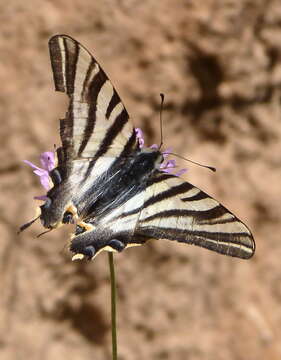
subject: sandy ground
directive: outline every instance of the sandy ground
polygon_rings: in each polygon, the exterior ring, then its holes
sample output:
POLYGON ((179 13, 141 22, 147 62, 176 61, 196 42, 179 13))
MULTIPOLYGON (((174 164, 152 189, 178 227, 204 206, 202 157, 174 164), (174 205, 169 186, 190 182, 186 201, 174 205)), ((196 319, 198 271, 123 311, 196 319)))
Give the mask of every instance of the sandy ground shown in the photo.
POLYGON ((20 236, 16 235, 17 228, 33 216, 35 203, 32 196, 42 194, 38 180, 21 160, 27 159, 38 163, 38 155, 58 144, 58 119, 63 117, 67 104, 65 96, 54 91, 46 41, 54 34, 67 33, 83 43, 98 59, 116 86, 135 124, 145 131, 148 144, 159 141, 158 113, 160 92, 165 92, 164 133, 165 146, 172 146, 178 154, 219 168, 216 174, 190 164, 180 164, 190 169, 184 177, 219 200, 247 223, 254 233, 257 245, 256 256, 249 261, 228 258, 202 249, 165 241, 152 242, 140 248, 133 248, 115 256, 118 284, 119 360, 157 359, 162 360, 274 360, 281 359, 281 282, 280 260, 281 256, 280 225, 281 126, 280 122, 281 48, 281 3, 277 0, 220 0, 138 1, 132 0, 108 1, 20 1, 0 2, 0 112, 1 116, 0 207, 1 246, 0 251, 0 276, 2 288, 0 299, 0 359, 7 360, 110 359, 110 295, 107 255, 103 254, 90 263, 72 263, 67 247, 70 228, 62 229, 36 239, 42 228, 38 223, 20 236))

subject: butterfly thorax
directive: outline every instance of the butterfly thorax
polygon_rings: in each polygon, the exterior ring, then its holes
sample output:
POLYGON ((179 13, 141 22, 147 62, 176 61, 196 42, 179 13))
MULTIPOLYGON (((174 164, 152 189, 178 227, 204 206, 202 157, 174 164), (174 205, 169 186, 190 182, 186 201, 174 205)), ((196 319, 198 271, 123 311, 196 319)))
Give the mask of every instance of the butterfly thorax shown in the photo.
POLYGON ((123 170, 120 174, 120 178, 121 182, 127 186, 126 182, 131 182, 131 181, 140 183, 144 180, 150 177, 152 173, 156 170, 160 169, 160 165, 164 160, 163 156, 161 152, 157 150, 149 148, 144 148, 135 153, 134 157, 133 155, 130 160, 123 169, 123 170))

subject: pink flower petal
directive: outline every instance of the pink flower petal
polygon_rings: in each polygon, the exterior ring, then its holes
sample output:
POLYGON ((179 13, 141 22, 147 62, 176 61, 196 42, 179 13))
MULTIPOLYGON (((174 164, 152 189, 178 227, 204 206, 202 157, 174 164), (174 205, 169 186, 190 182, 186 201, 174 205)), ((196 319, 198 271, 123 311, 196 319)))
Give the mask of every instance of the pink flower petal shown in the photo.
POLYGON ((174 174, 174 175, 179 177, 188 171, 189 170, 185 168, 178 171, 178 172, 174 174))
POLYGON ((168 160, 165 165, 166 168, 175 168, 176 166, 176 160, 172 159, 170 160, 168 160))
POLYGON ((55 165, 55 157, 54 152, 45 152, 40 155, 40 161, 42 165, 43 169, 47 170, 49 172, 54 169, 55 165))
POLYGON ((159 146, 156 144, 154 144, 149 147, 152 149, 158 150, 159 146))
POLYGON ((36 165, 31 162, 27 160, 23 160, 23 162, 24 162, 30 166, 35 169, 40 169, 40 168, 36 166, 36 165))
POLYGON ((49 172, 54 168, 55 164, 55 157, 54 152, 45 152, 40 155, 40 161, 43 167, 44 168, 40 168, 31 162, 27 160, 23 161, 30 166, 34 169, 36 170, 32 171, 38 176, 39 176, 41 185, 48 191, 50 189, 51 185, 50 181, 49 172))
POLYGON ((34 199, 39 200, 45 201, 49 198, 45 195, 40 195, 42 196, 35 196, 34 199))
POLYGON ((48 172, 46 170, 38 168, 38 169, 33 171, 37 176, 42 177, 40 176, 45 176, 47 174, 48 177, 48 172))
POLYGON ((41 175, 40 178, 40 182, 43 187, 47 190, 51 189, 50 188, 50 179, 48 173, 44 175, 41 175))
POLYGON ((164 158, 164 159, 170 155, 172 151, 172 148, 168 148, 162 152, 162 154, 164 158))
POLYGON ((144 145, 144 139, 142 130, 139 128, 135 128, 136 136, 138 140, 140 148, 142 148, 144 145))
POLYGON ((164 168, 160 170, 163 172, 168 173, 172 173, 173 172, 173 168, 164 168))

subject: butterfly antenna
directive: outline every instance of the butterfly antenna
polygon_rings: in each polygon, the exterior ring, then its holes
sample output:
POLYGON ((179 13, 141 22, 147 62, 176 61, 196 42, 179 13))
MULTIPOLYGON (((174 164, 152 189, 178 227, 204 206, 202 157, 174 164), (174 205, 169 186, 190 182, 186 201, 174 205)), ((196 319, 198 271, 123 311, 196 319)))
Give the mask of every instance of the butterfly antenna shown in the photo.
POLYGON ((45 231, 36 236, 38 238, 47 233, 53 230, 54 229, 49 229, 45 231))
POLYGON ((169 153, 169 155, 172 155, 187 161, 200 166, 208 169, 214 172, 216 172, 216 168, 211 166, 204 165, 189 159, 174 153, 169 153))
POLYGON ((161 100, 160 109, 160 114, 159 118, 160 126, 160 146, 159 144, 158 150, 160 150, 163 144, 163 133, 162 118, 162 114, 164 102, 164 94, 162 93, 160 93, 161 100))
POLYGON ((20 233, 30 226, 37 220, 40 218, 40 214, 39 216, 34 219, 33 219, 25 224, 24 224, 21 226, 20 227, 18 232, 16 233, 18 234, 20 233))

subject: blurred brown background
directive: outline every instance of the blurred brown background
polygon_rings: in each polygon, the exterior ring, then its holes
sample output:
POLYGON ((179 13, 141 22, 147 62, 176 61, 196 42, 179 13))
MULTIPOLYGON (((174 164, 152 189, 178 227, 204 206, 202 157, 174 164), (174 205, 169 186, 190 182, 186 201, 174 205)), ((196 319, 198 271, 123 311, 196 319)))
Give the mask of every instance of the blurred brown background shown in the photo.
POLYGON ((35 206, 33 196, 43 194, 38 179, 21 160, 27 159, 37 163, 39 154, 58 144, 58 119, 64 116, 67 102, 65 95, 54 92, 47 43, 53 34, 66 33, 83 43, 97 58, 117 88, 135 124, 145 130, 147 144, 159 141, 158 111, 160 91, 166 94, 164 118, 164 138, 166 147, 172 146, 177 154, 218 167, 216 174, 190 164, 180 164, 190 169, 184 177, 219 200, 247 223, 254 233, 257 245, 256 256, 249 261, 228 258, 202 249, 166 241, 152 242, 140 248, 133 248, 115 256, 118 281, 119 360, 159 359, 184 360, 240 360, 281 359, 281 274, 280 269, 281 247, 280 233, 281 117, 280 97, 281 73, 281 4, 279 0, 209 0, 79 1, 70 0, 26 1, 12 0, 0 3, 0 73, 1 153, 0 170, 1 192, 0 205, 1 253, 0 338, 0 358, 9 360, 110 359, 110 294, 107 255, 103 253, 90 263, 71 262, 67 246, 70 228, 61 229, 36 239, 42 229, 39 222, 20 236, 15 235, 19 225, 32 218, 35 206))

